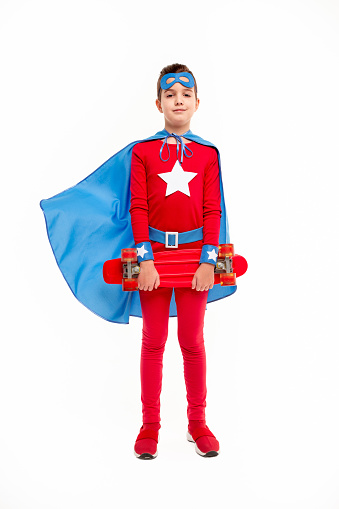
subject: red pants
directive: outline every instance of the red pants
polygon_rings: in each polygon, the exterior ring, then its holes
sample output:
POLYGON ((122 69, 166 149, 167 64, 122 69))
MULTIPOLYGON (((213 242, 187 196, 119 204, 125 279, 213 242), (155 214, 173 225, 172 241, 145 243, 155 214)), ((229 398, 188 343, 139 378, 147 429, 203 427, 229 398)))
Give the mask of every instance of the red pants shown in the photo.
MULTIPOLYGON (((187 416, 189 420, 200 420, 205 419, 206 396, 206 358, 203 332, 204 320, 208 291, 199 291, 188 288, 174 288, 177 311, 178 327, 178 338, 183 357, 184 367, 184 373, 187 395, 187 416)), ((168 334, 169 310, 173 288, 159 288, 149 291, 139 290, 143 321, 143 328, 140 369, 141 381, 141 394, 143 423, 154 422, 160 422, 160 398, 162 382, 163 355, 168 334)))

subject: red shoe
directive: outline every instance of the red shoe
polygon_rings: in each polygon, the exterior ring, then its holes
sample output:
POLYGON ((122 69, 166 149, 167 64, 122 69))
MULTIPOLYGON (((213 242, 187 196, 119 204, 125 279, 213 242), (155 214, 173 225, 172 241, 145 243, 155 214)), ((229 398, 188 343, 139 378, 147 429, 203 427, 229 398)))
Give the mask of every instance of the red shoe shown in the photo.
POLYGON ((151 429, 146 429, 142 426, 136 440, 134 448, 134 454, 137 458, 142 459, 152 459, 156 458, 158 454, 157 447, 159 436, 159 430, 151 429))
POLYGON ((216 438, 206 425, 199 425, 199 427, 191 427, 189 423, 188 430, 186 436, 188 441, 195 442, 195 449, 198 454, 204 457, 209 457, 218 456, 220 448, 218 440, 216 438))

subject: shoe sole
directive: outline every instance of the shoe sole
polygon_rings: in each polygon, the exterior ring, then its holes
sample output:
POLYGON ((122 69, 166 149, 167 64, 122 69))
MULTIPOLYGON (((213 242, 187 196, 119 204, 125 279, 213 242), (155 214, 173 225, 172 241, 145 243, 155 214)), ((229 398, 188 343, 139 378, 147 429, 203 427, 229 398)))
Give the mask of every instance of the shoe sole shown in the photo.
POLYGON ((153 459, 157 457, 158 455, 158 451, 153 455, 149 453, 143 453, 140 455, 138 455, 134 450, 134 455, 139 459, 147 460, 148 459, 153 459))
POLYGON ((195 443, 195 449, 197 453, 198 454, 203 457, 213 457, 218 455, 220 451, 216 451, 212 450, 207 452, 208 453, 202 453, 204 452, 200 451, 197 445, 189 432, 187 430, 186 435, 186 437, 189 442, 191 442, 195 443))

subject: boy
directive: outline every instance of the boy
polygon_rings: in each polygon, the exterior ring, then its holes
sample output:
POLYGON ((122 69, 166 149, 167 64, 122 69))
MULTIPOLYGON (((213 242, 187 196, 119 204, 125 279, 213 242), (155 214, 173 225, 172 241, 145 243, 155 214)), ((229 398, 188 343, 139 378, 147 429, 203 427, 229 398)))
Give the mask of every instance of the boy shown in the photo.
POLYGON ((162 381, 162 359, 168 332, 169 307, 173 288, 159 288, 160 279, 153 260, 153 252, 175 249, 201 248, 202 252, 199 266, 193 278, 191 288, 174 288, 178 317, 178 337, 183 356, 188 405, 187 413, 189 421, 187 439, 196 443, 196 452, 202 456, 216 456, 219 452, 219 443, 206 424, 205 417, 206 395, 206 359, 203 335, 203 326, 208 290, 213 288, 216 257, 218 251, 221 209, 220 179, 217 153, 214 148, 201 145, 184 137, 190 129, 190 121, 199 104, 195 79, 187 67, 179 64, 164 67, 158 81, 157 109, 164 115, 166 136, 165 140, 155 140, 137 144, 133 147, 131 169, 131 220, 140 269, 138 284, 143 320, 143 332, 140 369, 141 377, 141 396, 143 407, 143 425, 135 443, 134 452, 139 459, 151 459, 157 456, 158 433, 160 428, 160 397, 162 381), (203 236, 190 238, 171 246, 162 239, 152 236, 154 230, 163 234, 168 230, 192 235, 203 226, 203 236), (166 140, 172 147, 167 146, 168 156, 164 161, 162 151, 166 140))

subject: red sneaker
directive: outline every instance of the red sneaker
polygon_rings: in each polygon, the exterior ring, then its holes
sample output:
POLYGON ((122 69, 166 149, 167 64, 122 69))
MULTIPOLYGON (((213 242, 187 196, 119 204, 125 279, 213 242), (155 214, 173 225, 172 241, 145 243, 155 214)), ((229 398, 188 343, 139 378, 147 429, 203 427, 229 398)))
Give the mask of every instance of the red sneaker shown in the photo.
POLYGON ((152 459, 156 458, 158 454, 157 447, 159 436, 159 430, 151 429, 145 429, 143 425, 140 429, 140 431, 137 437, 134 448, 134 454, 137 458, 142 459, 152 459))
POLYGON ((188 441, 195 442, 195 449, 198 454, 204 457, 209 457, 218 456, 220 448, 219 443, 215 436, 209 429, 206 424, 202 425, 194 426, 190 423, 188 426, 188 430, 186 436, 188 441))

